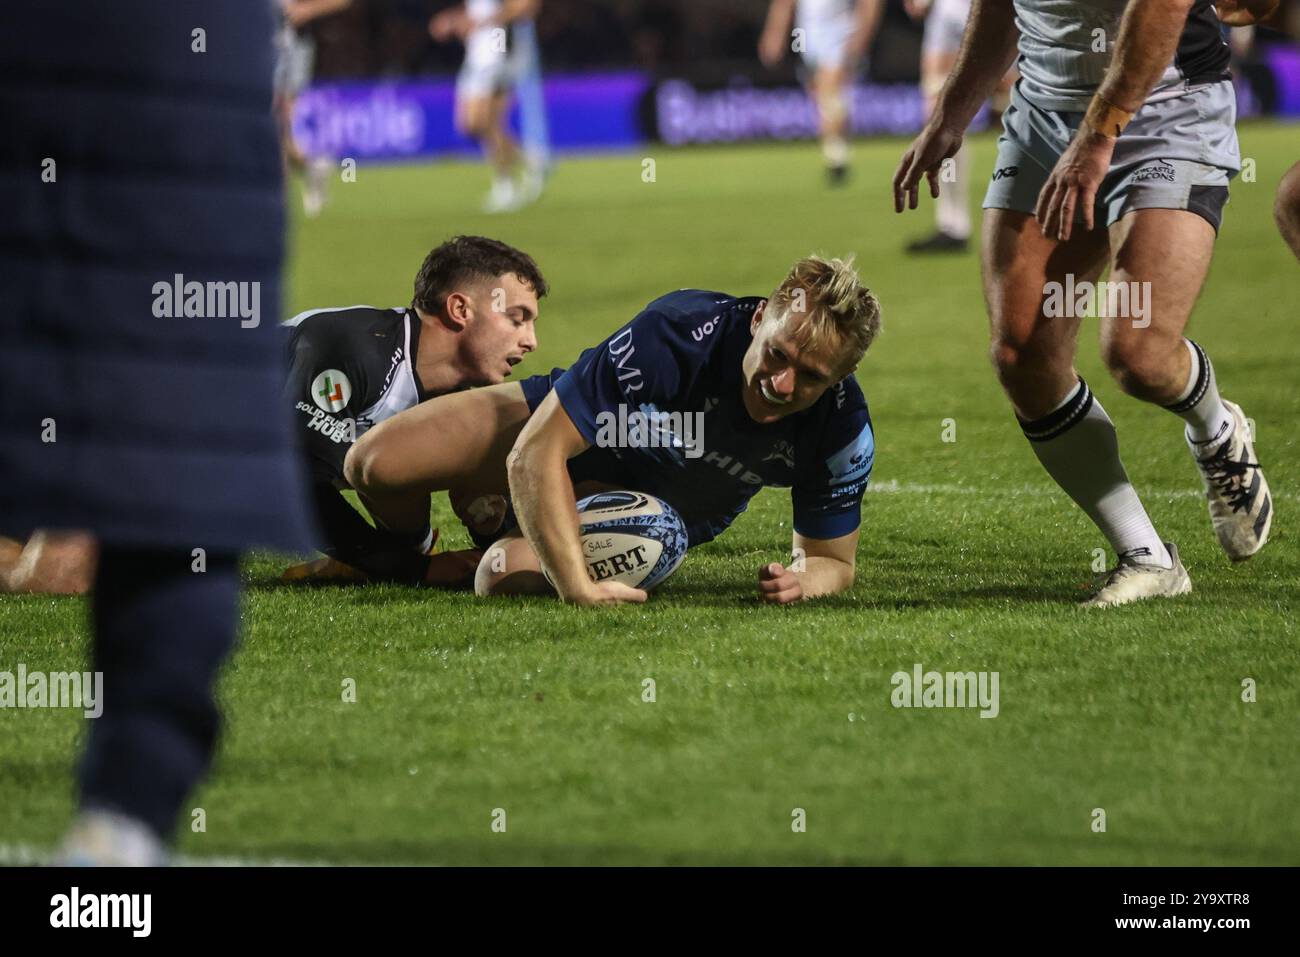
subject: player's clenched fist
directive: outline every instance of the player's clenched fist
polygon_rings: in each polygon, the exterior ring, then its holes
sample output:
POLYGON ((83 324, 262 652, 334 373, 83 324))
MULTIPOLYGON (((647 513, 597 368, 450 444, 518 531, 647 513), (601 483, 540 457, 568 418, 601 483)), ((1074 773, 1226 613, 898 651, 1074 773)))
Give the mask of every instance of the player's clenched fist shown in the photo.
POLYGON ((785 604, 800 600, 803 596, 803 588, 795 573, 785 568, 782 564, 773 562, 759 569, 759 591, 761 600, 768 603, 785 604))

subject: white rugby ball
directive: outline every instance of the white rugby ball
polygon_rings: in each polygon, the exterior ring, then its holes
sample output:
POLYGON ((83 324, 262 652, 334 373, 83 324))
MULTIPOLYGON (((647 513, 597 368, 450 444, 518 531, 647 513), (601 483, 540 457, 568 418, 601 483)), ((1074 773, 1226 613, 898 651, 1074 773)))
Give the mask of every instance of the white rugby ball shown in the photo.
POLYGON ((597 582, 616 581, 648 591, 669 577, 685 557, 688 545, 686 528, 680 516, 672 506, 654 496, 634 491, 611 491, 588 496, 577 503, 583 553, 592 579, 597 582))

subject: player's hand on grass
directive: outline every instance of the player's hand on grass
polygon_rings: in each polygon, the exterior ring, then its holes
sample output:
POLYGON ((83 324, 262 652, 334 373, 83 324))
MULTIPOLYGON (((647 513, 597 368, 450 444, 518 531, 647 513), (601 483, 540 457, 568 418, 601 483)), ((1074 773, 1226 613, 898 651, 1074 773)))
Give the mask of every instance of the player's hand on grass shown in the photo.
POLYGON ((423 581, 424 586, 453 589, 472 588, 476 571, 483 555, 480 549, 468 549, 432 554, 430 558, 423 581))
POLYGON ((647 594, 644 590, 631 587, 619 581, 592 582, 590 587, 576 595, 560 597, 566 602, 585 607, 615 605, 625 603, 644 603, 647 599, 647 594))
POLYGON ((803 588, 795 573, 786 568, 780 563, 772 562, 760 568, 758 577, 760 598, 764 603, 786 604, 803 599, 803 588))
POLYGON ((932 199, 940 196, 939 175, 944 160, 951 158, 960 150, 963 138, 962 132, 949 129, 940 124, 931 122, 926 126, 913 142, 902 158, 893 178, 894 204, 896 213, 904 212, 905 196, 908 209, 916 209, 918 202, 918 188, 922 176, 928 178, 932 199))
POLYGON ((1071 238, 1076 210, 1082 211, 1085 228, 1090 232, 1094 227, 1094 205, 1097 192, 1109 169, 1116 139, 1099 133, 1085 122, 1057 163, 1039 195, 1035 213, 1044 236, 1066 241, 1071 238))

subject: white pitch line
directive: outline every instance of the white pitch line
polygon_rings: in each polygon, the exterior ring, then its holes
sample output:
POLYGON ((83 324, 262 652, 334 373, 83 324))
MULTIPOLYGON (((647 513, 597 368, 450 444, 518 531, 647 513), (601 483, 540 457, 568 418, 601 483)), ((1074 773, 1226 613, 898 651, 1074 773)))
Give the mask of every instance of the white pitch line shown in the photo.
MULTIPOLYGON (((888 480, 867 485, 866 493, 871 494, 963 495, 1031 497, 1043 497, 1064 496, 1064 491, 1045 485, 995 486, 991 487, 950 484, 925 484, 888 480)), ((1148 489, 1139 489, 1139 494, 1148 499, 1173 498, 1204 498, 1204 492, 1192 487, 1171 490, 1155 491, 1148 489)), ((1273 499, 1300 500, 1300 493, 1288 493, 1273 491, 1273 499)))
MULTIPOLYGON (((300 861, 278 858, 265 859, 227 856, 205 857, 179 854, 172 857, 170 862, 172 866, 191 867, 333 867, 352 866, 326 861, 300 861)), ((30 845, 0 844, 0 867, 32 867, 57 865, 57 848, 41 848, 30 845)))

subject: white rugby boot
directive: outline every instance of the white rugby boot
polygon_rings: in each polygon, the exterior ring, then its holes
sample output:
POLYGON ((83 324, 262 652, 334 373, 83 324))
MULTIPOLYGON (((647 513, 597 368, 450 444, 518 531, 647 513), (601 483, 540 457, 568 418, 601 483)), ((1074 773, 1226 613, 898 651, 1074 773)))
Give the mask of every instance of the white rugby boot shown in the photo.
POLYGON ((160 838, 143 822, 115 812, 91 808, 82 810, 72 824, 65 836, 56 862, 57 866, 88 867, 151 867, 166 866, 170 859, 169 851, 160 838))
POLYGON ((1187 440, 1205 487, 1211 521, 1219 543, 1232 561, 1242 561, 1254 555, 1268 541, 1273 517, 1271 493, 1255 453, 1250 424, 1239 406, 1225 399, 1223 403, 1232 415, 1235 425, 1232 433, 1206 454, 1205 447, 1210 444, 1187 440))
POLYGON ((1143 599, 1157 597, 1169 597, 1189 593, 1193 590, 1190 578, 1179 557, 1175 544, 1165 542, 1165 546, 1173 563, 1172 567, 1167 569, 1159 565, 1137 562, 1131 552, 1120 555, 1118 565, 1108 573, 1105 583, 1093 597, 1082 603, 1081 607, 1095 608, 1116 606, 1143 599))

